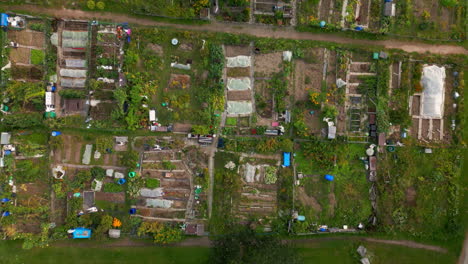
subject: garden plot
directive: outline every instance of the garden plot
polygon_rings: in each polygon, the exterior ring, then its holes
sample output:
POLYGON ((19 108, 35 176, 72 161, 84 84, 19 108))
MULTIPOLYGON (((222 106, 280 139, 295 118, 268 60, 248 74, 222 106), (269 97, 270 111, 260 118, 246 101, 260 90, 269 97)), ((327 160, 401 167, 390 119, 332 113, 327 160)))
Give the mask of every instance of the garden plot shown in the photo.
POLYGON ((241 198, 238 209, 240 218, 244 220, 247 220, 252 217, 260 219, 267 217, 276 215, 277 205, 277 188, 276 184, 277 178, 277 167, 266 164, 262 164, 254 165, 256 164, 245 163, 239 167, 239 174, 242 175, 242 179, 241 198))
POLYGON ((320 0, 317 9, 317 22, 320 21, 325 21, 329 24, 338 25, 341 23, 343 6, 346 8, 345 3, 348 1, 332 0, 320 0))
POLYGON ((305 55, 304 59, 296 61, 295 74, 295 81, 296 85, 294 93, 296 101, 305 101, 309 99, 309 94, 312 92, 321 92, 322 83, 325 78, 324 73, 325 49, 319 48, 308 51, 305 55))
MULTIPOLYGON (((424 89, 422 93, 416 93, 412 96, 410 96, 410 101, 409 112, 411 115, 414 123, 412 128, 410 134, 414 136, 419 140, 425 141, 438 140, 443 140, 444 132, 444 115, 446 89, 445 91, 446 73, 445 68, 434 65, 423 67, 423 72, 421 80, 421 83, 424 89)), ((450 93, 448 93, 449 97, 450 99, 450 93)))
POLYGON ((254 62, 254 75, 256 79, 260 78, 266 78, 271 77, 271 75, 280 71, 281 69, 281 65, 283 61, 282 54, 282 52, 274 52, 276 53, 259 54, 255 55, 254 62))
POLYGON ((45 44, 45 35, 43 32, 39 32, 30 30, 12 30, 8 31, 8 36, 9 40, 17 43, 21 46, 23 46, 29 48, 33 48, 40 49, 44 48, 45 44))
POLYGON ((143 152, 142 175, 145 180, 146 185, 140 189, 140 195, 136 204, 140 216, 149 219, 156 219, 164 221, 176 221, 183 222, 188 214, 192 209, 193 200, 192 195, 192 174, 182 160, 175 159, 177 155, 173 150, 165 150, 163 151, 151 151, 143 152))
POLYGON ((347 224, 351 229, 361 223, 365 224, 371 213, 371 204, 369 200, 369 189, 371 185, 367 180, 367 173, 364 164, 359 158, 365 155, 365 146, 358 144, 341 144, 316 140, 318 141, 301 143, 295 157, 296 170, 298 174, 299 185, 295 185, 295 198, 299 214, 306 216, 306 222, 297 224, 294 228, 296 232, 301 233, 315 231, 317 227, 311 223, 333 227, 340 227, 347 224), (334 181, 327 181, 324 177, 326 173, 334 176, 334 181))
POLYGON ((49 188, 43 179, 34 182, 21 184, 17 185, 17 192, 16 207, 19 211, 15 214, 15 209, 12 209, 13 213, 17 221, 15 225, 21 232, 29 233, 39 233, 41 229, 41 223, 46 221, 47 217, 47 211, 49 208, 50 203, 49 196, 49 188), (21 212, 20 208, 31 208, 30 212, 25 211, 21 212))

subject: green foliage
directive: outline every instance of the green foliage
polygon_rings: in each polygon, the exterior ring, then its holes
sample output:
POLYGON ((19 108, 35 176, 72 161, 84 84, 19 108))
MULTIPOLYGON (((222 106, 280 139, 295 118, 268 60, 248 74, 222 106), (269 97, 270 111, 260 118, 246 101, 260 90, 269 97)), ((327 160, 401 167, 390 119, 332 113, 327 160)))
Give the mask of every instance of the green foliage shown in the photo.
POLYGON ((292 152, 293 150, 294 142, 292 140, 288 139, 283 139, 281 142, 281 147, 280 147, 282 151, 287 152, 292 152))
POLYGON ((226 125, 229 126, 236 126, 237 124, 237 118, 233 117, 227 117, 226 121, 226 125))
POLYGON ((101 136, 96 139, 96 147, 99 152, 104 153, 105 153, 107 149, 108 149, 112 150, 114 146, 114 142, 113 137, 107 136, 101 136))
POLYGON ((34 127, 41 126, 42 124, 42 115, 39 113, 16 113, 18 114, 2 116, 4 117, 3 118, 1 125, 2 126, 9 129, 21 129, 34 127))
POLYGON ((182 240, 182 233, 181 229, 177 226, 171 226, 173 225, 157 222, 143 222, 138 229, 137 235, 142 236, 147 234, 152 235, 155 243, 160 244, 167 244, 177 242, 182 240))
POLYGON ((100 1, 96 3, 96 7, 101 10, 103 10, 105 7, 105 3, 101 1, 100 1))
POLYGON ((6 98, 7 96, 13 102, 9 104, 13 111, 17 107, 25 108, 30 102, 36 110, 41 111, 44 109, 44 100, 45 90, 41 82, 26 82, 12 81, 8 83, 6 89, 4 90, 6 98))
POLYGON ((276 172, 277 172, 276 168, 272 166, 269 166, 265 168, 265 184, 275 184, 277 180, 277 177, 276 172))
POLYGON ((192 132, 195 134, 205 135, 210 134, 210 127, 205 125, 193 125, 192 128, 192 132))
POLYGON ((103 190, 104 192, 108 192, 113 193, 120 192, 124 191, 123 185, 118 184, 113 182, 105 184, 104 183, 103 190))
POLYGON ((104 179, 106 175, 106 170, 100 167, 96 167, 98 166, 91 168, 91 170, 90 171, 93 178, 100 181, 104 179))
POLYGON ((209 53, 209 61, 210 59, 209 68, 209 78, 212 79, 218 80, 222 77, 222 73, 224 66, 224 62, 225 60, 221 46, 209 43, 208 45, 209 53))
POLYGON ((336 107, 332 105, 328 104, 325 104, 322 110, 322 114, 321 112, 323 118, 331 118, 329 119, 334 120, 338 114, 338 111, 336 107))
POLYGON ((271 263, 273 264, 288 263, 292 264, 301 263, 300 256, 290 244, 282 242, 281 238, 277 235, 261 235, 255 232, 254 230, 244 226, 239 226, 235 225, 230 227, 228 233, 222 236, 217 236, 213 243, 214 245, 210 257, 209 263, 219 264, 224 263, 271 263))
POLYGON ((35 65, 42 65, 44 61, 45 55, 44 51, 41 50, 31 49, 31 55, 30 60, 31 58, 31 63, 35 65))
POLYGON ((128 178, 127 183, 127 190, 126 192, 128 196, 132 198, 136 198, 139 194, 140 189, 143 187, 144 187, 145 182, 144 181, 140 174, 136 174, 136 176, 132 178, 128 178))
POLYGON ((131 169, 135 168, 137 164, 139 161, 139 154, 137 151, 129 150, 123 154, 120 160, 120 161, 122 165, 123 166, 128 168, 131 169))
POLYGON ((63 89, 59 91, 59 95, 63 98, 68 99, 82 99, 86 98, 86 92, 85 90, 69 89, 63 89))
POLYGON ((82 170, 77 173, 73 179, 70 185, 73 189, 82 189, 84 188, 86 184, 90 182, 92 178, 91 172, 87 170, 82 170))
POLYGON ((100 220, 100 222, 99 224, 94 231, 93 236, 95 239, 99 240, 103 240, 107 238, 109 229, 112 228, 113 217, 109 215, 103 215, 100 220))
POLYGON ((57 199, 62 199, 66 197, 66 193, 64 189, 63 190, 62 182, 57 182, 53 184, 52 183, 52 188, 55 194, 57 199))
POLYGON ((159 179, 147 178, 145 181, 145 187, 151 189, 158 188, 160 185, 160 181, 159 179))
POLYGON ((88 0, 87 3, 87 5, 88 9, 93 10, 95 9, 96 5, 95 1, 91 0, 88 0))
POLYGON ((440 0, 440 4, 445 7, 450 8, 451 8, 455 7, 459 5, 459 1, 457 0, 440 0))
POLYGON ((31 30, 42 32, 44 32, 45 28, 45 27, 44 23, 32 23, 28 25, 31 30))
POLYGON ((38 164, 36 164, 31 160, 18 160, 16 163, 16 169, 18 177, 16 178, 18 182, 18 183, 22 183, 33 182, 37 180, 46 176, 46 172, 43 167, 38 164))
POLYGON ((333 168, 335 151, 335 143, 333 142, 322 141, 316 138, 312 138, 312 140, 304 143, 302 146, 304 155, 308 160, 314 164, 323 171, 331 170, 333 168))
POLYGON ((164 161, 163 159, 162 163, 162 167, 166 170, 171 170, 171 171, 175 169, 176 169, 176 165, 169 161, 164 161))

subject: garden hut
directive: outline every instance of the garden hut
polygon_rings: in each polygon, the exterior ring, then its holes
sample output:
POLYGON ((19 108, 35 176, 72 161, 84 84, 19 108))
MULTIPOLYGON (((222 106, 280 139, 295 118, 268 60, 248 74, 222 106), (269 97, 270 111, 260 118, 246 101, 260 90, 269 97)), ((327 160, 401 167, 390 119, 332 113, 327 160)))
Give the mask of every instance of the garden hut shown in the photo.
POLYGON ((289 152, 283 152, 283 162, 282 166, 285 167, 289 167, 291 164, 291 153, 289 152))
POLYGON ((185 230, 185 234, 188 235, 192 235, 203 236, 204 234, 204 225, 202 224, 187 224, 185 230))
POLYGON ((2 132, 1 135, 0 144, 2 145, 6 145, 10 144, 10 142, 11 134, 7 132, 2 132))
POLYGON ((108 233, 110 238, 120 238, 121 230, 117 229, 109 229, 109 232, 108 233))
POLYGON ((328 129, 328 139, 335 139, 336 137, 336 130, 337 130, 336 126, 329 126, 328 129))
POLYGON ((86 209, 93 207, 95 202, 95 192, 93 191, 84 191, 83 194, 83 205, 82 205, 84 210, 88 210, 86 209))

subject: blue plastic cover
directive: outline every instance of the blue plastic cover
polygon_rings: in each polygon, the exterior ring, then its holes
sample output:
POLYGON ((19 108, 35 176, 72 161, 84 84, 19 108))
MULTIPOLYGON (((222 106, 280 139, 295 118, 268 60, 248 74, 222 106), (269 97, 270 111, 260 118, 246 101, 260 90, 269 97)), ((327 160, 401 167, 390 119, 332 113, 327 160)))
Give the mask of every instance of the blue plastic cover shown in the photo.
POLYGON ((356 26, 355 29, 357 31, 362 31, 363 29, 363 27, 361 26, 356 26))
POLYGON ((11 200, 8 198, 2 198, 1 201, 3 203, 8 202, 11 200))
POLYGON ((1 13, 0 22, 0 26, 5 27, 9 26, 8 25, 8 17, 10 17, 6 14, 5 13, 1 13))
POLYGON ((2 213, 2 217, 5 217, 10 215, 10 212, 8 211, 6 211, 2 213))
POLYGON ((329 181, 333 181, 334 180, 334 176, 326 174, 325 177, 326 180, 329 181))
POLYGON ((283 165, 281 166, 288 167, 291 165, 291 153, 289 152, 283 152, 283 165))

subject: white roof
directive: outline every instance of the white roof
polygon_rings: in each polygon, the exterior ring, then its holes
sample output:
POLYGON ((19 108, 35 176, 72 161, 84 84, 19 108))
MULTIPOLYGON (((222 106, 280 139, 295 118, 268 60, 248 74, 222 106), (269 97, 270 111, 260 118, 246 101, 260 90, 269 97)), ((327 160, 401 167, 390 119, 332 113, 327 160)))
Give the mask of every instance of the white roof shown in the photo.
POLYGON ((1 139, 0 144, 5 145, 10 144, 10 142, 11 134, 7 132, 2 132, 1 135, 1 139))
POLYGON ((54 96, 52 92, 45 92, 45 105, 54 105, 54 96))
POLYGON ((444 93, 445 87, 444 85, 446 76, 444 67, 439 67, 435 65, 427 66, 423 67, 423 72, 421 80, 421 85, 423 86, 422 101, 422 109, 421 116, 429 118, 442 118, 443 114, 444 97, 444 93))
POLYGON ((149 121, 151 122, 156 121, 156 111, 154 110, 150 110, 149 113, 149 121))
POLYGON ((336 136, 336 128, 337 130, 336 126, 329 126, 328 129, 328 139, 334 139, 336 136))

